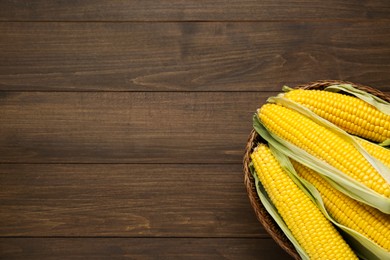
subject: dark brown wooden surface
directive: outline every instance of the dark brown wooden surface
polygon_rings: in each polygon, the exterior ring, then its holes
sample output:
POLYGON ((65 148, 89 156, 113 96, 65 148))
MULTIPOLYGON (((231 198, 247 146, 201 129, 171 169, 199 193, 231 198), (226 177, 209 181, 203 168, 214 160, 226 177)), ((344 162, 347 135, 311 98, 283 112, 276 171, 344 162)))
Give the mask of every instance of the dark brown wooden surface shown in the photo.
POLYGON ((252 117, 256 109, 271 93, 233 92, 235 93, 217 92, 208 93, 202 92, 163 92, 127 92, 123 93, 113 92, 86 93, 70 92, 61 93, 49 92, 2 92, 0 99, 0 123, 1 127, 0 138, 0 162, 15 163, 111 163, 115 162, 122 163, 240 163, 248 134, 251 129, 252 117))
POLYGON ((0 5, 0 16, 2 21, 87 21, 201 21, 217 21, 269 20, 314 19, 322 20, 335 19, 389 19, 390 7, 387 0, 343 0, 339 1, 333 0, 326 1, 316 0, 231 0, 135 0, 126 1, 114 0, 109 1, 99 0, 70 1, 56 0, 51 1, 37 0, 33 1, 13 0, 1 0, 0 5))
POLYGON ((390 3, 386 1, 251 1, 189 1, 31 1, 0 1, 0 259, 112 259, 120 258, 141 259, 290 259, 266 233, 254 216, 245 191, 241 162, 246 141, 250 131, 252 115, 268 96, 276 94, 285 83, 290 86, 320 79, 341 79, 372 86, 390 93, 390 3))
POLYGON ((0 182, 2 186, 0 193, 0 219, 8 225, 0 225, 0 233, 4 236, 77 236, 173 237, 268 237, 258 224, 251 210, 242 182, 241 165, 237 164, 53 164, 0 164, 0 182))
POLYGON ((374 22, 340 22, 328 21, 323 23, 315 22, 257 22, 177 23, 48 23, 0 23, 0 56, 3 62, 0 72, 0 90, 83 91, 280 91, 282 84, 295 85, 321 79, 342 79, 370 85, 389 90, 390 38, 390 21, 374 22))
POLYGON ((63 259, 65 255, 67 259, 92 259, 121 259, 125 258, 136 259, 234 259, 238 260, 247 259, 289 259, 287 254, 283 251, 279 249, 275 243, 269 239, 231 238, 124 238, 8 238, 0 240, 0 257, 7 259, 63 259))

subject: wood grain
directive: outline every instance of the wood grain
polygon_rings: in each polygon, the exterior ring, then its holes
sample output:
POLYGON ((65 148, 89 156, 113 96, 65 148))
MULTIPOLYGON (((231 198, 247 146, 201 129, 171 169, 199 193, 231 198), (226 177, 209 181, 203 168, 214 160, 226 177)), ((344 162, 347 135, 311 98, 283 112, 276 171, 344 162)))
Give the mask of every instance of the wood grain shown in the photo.
POLYGON ((221 238, 214 239, 206 238, 197 239, 189 238, 90 238, 73 238, 69 239, 59 238, 22 238, 0 239, 0 258, 9 259, 27 259, 83 259, 87 258, 100 259, 181 259, 235 259, 239 260, 246 259, 267 259, 291 259, 275 242, 270 239, 221 238))
POLYGON ((72 92, 59 93, 37 92, 0 92, 0 163, 141 163, 241 163, 246 140, 252 127, 252 115, 271 93, 232 92, 234 93, 216 92, 211 93, 203 92, 127 92, 123 93, 117 92, 82 93, 72 92))
MULTIPOLYGON (((320 23, 293 22, 179 23, 172 23, 0 23, 0 90, 21 91, 207 91, 278 91, 283 84, 294 85, 321 79, 340 79, 368 85, 390 91, 390 22, 332 22, 320 23)), ((333 6, 327 2, 325 6, 333 6)))
POLYGON ((256 109, 270 96, 280 91, 282 84, 291 86, 321 79, 341 79, 372 86, 390 93, 390 3, 385 0, 343 0, 339 1, 279 0, 133 0, 37 1, 3 0, 0 4, 0 259, 239 259, 291 259, 269 236, 255 217, 244 186, 241 160, 248 135, 252 127, 251 118, 256 109))
POLYGON ((261 225, 256 219, 248 199, 243 181, 242 165, 238 164, 229 165, 219 164, 78 164, 71 165, 27 164, 0 164, 0 236, 77 236, 167 237, 268 237, 261 225))
POLYGON ((34 1, 12 0, 2 0, 0 4, 0 21, 34 21, 38 20, 51 21, 149 21, 205 21, 226 20, 233 21, 254 20, 258 21, 271 20, 317 19, 321 20, 340 19, 390 19, 390 6, 387 0, 345 0, 339 1, 331 0, 327 1, 291 0, 286 1, 280 0, 264 0, 260 1, 250 0, 188 0, 184 1, 178 0, 159 0, 149 1, 141 0, 123 1, 117 0, 105 1, 101 0, 95 1, 90 0, 80 1, 50 1, 38 0, 34 1))

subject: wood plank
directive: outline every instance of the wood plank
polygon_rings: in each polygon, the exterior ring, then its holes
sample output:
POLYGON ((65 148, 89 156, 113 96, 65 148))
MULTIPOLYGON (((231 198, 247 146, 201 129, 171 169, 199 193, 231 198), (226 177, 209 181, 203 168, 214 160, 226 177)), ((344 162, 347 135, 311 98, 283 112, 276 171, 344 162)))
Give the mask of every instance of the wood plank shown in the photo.
POLYGON ((338 1, 334 0, 324 1, 317 0, 313 1, 305 0, 264 0, 260 1, 250 0, 185 0, 171 0, 147 1, 143 0, 123 1, 117 0, 105 1, 101 0, 95 1, 90 0, 78 1, 51 1, 37 0, 33 1, 13 0, 2 0, 0 4, 0 21, 34 21, 38 20, 51 21, 156 21, 196 21, 203 20, 210 21, 221 20, 225 21, 250 20, 266 20, 317 19, 321 20, 340 19, 390 19, 390 6, 387 0, 344 0, 338 1))
MULTIPOLYGON (((321 79, 341 79, 363 84, 367 84, 390 91, 390 22, 328 22, 324 23, 286 22, 206 23, 0 23, 0 90, 85 91, 277 91, 284 84, 293 85, 321 79)), ((325 6, 333 6, 327 2, 325 6)))
POLYGON ((223 164, 87 164, 0 164, 0 236, 81 236, 182 237, 269 237, 256 219, 245 190, 241 164, 223 164))
POLYGON ((201 239, 185 238, 78 238, 66 239, 62 238, 0 238, 0 258, 9 259, 70 259, 119 259, 117 258, 143 259, 235 259, 239 260, 254 259, 272 259, 278 260, 287 259, 291 259, 272 239, 245 239, 223 238, 213 239, 205 238, 201 239))
POLYGON ((45 92, 0 92, 0 163, 174 163, 240 163, 249 132, 252 128, 252 115, 271 93, 183 92, 97 92, 67 92, 63 93, 45 92))

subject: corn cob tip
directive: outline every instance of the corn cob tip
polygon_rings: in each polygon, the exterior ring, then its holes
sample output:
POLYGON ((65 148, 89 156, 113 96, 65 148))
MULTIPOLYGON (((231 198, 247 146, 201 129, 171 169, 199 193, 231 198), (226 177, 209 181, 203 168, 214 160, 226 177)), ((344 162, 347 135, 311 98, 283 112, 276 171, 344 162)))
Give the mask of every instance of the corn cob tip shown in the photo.
POLYGON ((355 255, 346 242, 313 202, 294 182, 282 168, 266 144, 259 144, 251 155, 252 161, 259 179, 282 218, 298 242, 307 253, 311 259, 358 259, 355 255))
POLYGON ((356 97, 343 94, 320 90, 313 90, 295 89, 284 94, 284 97, 300 104, 311 110, 315 113, 329 121, 348 132, 376 142, 383 142, 390 138, 390 116, 380 111, 370 104, 356 97))
POLYGON ((337 169, 374 191, 388 198, 390 197, 390 185, 361 153, 355 148, 353 144, 347 141, 329 129, 316 123, 300 113, 288 108, 275 104, 266 104, 260 110, 258 115, 262 123, 269 131, 283 139, 293 144, 337 169))

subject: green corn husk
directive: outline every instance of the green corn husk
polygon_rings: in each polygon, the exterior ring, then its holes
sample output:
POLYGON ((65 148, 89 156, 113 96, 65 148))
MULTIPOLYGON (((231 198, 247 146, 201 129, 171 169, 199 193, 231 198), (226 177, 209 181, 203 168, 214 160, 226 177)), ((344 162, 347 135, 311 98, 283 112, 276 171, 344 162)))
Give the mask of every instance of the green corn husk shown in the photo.
POLYGON ((300 257, 304 260, 309 260, 309 258, 306 252, 305 251, 294 237, 284 221, 278 212, 276 208, 269 197, 260 181, 257 176, 257 174, 252 164, 249 166, 252 175, 253 175, 255 182, 256 190, 261 202, 266 209, 267 211, 275 221, 279 227, 290 241, 292 243, 300 257))
MULTIPOLYGON (((372 190, 325 162, 308 153, 302 149, 282 139, 268 131, 262 124, 256 113, 253 119, 253 125, 256 131, 270 144, 287 156, 305 165, 331 180, 332 186, 354 199, 378 209, 383 212, 389 214, 390 212, 390 199, 372 190)), ((306 108, 291 101, 278 97, 273 97, 268 100, 271 102, 277 102, 301 112, 318 123, 324 125, 333 130, 344 138, 354 143, 356 147, 360 150, 371 164, 378 170, 380 170, 381 175, 386 177, 387 182, 390 178, 390 172, 388 168, 380 162, 371 156, 349 135, 334 125, 318 116, 306 108)))
POLYGON ((369 260, 374 259, 390 259, 390 252, 384 249, 360 233, 339 223, 333 218, 330 215, 327 211, 324 205, 321 194, 318 191, 312 184, 299 176, 296 172, 288 157, 281 153, 281 152, 271 145, 270 144, 270 148, 275 157, 279 162, 281 166, 288 174, 299 187, 308 195, 321 211, 327 219, 333 223, 337 227, 341 230, 344 238, 358 256, 361 258, 369 260))
MULTIPOLYGON (((371 145, 378 146, 378 148, 385 151, 389 150, 390 152, 390 147, 385 147, 375 143, 373 143, 367 140, 357 136, 353 136, 354 139, 360 143, 360 142, 362 143, 366 143, 371 145)), ((379 159, 372 155, 372 156, 378 160, 379 160, 379 159)))
MULTIPOLYGON (((390 115, 390 103, 389 103, 382 99, 376 96, 366 92, 353 87, 352 85, 348 84, 343 84, 339 85, 333 85, 328 87, 323 90, 333 92, 338 92, 342 91, 350 94, 370 104, 378 109, 378 110, 387 115, 390 115)), ((390 144, 390 139, 388 139, 378 145, 385 146, 389 146, 390 144)))
MULTIPOLYGON (((358 89, 354 87, 350 84, 341 84, 337 85, 332 85, 325 88, 324 91, 334 92, 336 93, 340 92, 344 92, 354 96, 360 99, 373 106, 383 113, 387 115, 390 115, 390 103, 376 96, 366 92, 358 89)), ((384 146, 389 146, 390 144, 390 139, 388 139, 379 144, 379 145, 384 146)), ((282 91, 287 92, 292 90, 294 89, 287 87, 289 86, 283 86, 282 91)))
POLYGON ((342 84, 338 85, 335 85, 329 86, 324 89, 326 91, 335 92, 337 93, 341 91, 348 93, 370 104, 375 107, 380 111, 385 114, 390 115, 390 104, 384 100, 376 96, 366 92, 358 89, 349 84, 342 84))
POLYGON ((336 133, 345 140, 353 144, 356 149, 361 153, 380 174, 389 184, 390 182, 390 169, 378 160, 370 155, 354 138, 354 137, 339 127, 327 120, 321 117, 307 108, 295 102, 285 98, 284 99, 283 94, 276 97, 270 97, 268 100, 269 102, 278 103, 286 107, 294 110, 300 113, 309 118, 316 123, 326 127, 336 133))

